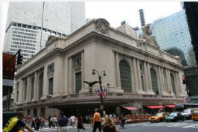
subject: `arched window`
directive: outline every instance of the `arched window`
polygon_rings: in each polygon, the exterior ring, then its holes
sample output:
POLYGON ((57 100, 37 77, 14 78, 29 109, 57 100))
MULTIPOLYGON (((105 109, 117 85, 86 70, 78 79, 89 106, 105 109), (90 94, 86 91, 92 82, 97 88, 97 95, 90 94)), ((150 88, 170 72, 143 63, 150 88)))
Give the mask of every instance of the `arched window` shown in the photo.
POLYGON ((154 69, 152 67, 150 70, 151 74, 152 86, 153 91, 157 96, 159 93, 157 80, 157 75, 154 69))
POLYGON ((174 76, 171 74, 170 73, 171 79, 172 89, 174 94, 176 95, 176 91, 175 82, 174 76))
POLYGON ((119 64, 120 70, 121 85, 122 89, 126 92, 131 92, 132 91, 131 82, 131 75, 130 68, 128 64, 125 60, 121 60, 119 64))
POLYGON ((33 99, 34 95, 34 78, 32 78, 31 83, 31 99, 33 99))
POLYGON ((42 97, 43 93, 43 73, 41 73, 39 77, 39 99, 42 97))

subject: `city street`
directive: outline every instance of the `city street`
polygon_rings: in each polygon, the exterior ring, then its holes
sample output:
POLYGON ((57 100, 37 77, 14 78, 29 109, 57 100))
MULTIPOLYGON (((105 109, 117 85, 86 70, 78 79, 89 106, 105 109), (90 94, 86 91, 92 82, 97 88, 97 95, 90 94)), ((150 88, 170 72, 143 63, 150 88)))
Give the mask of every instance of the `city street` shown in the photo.
MULTIPOLYGON (((141 123, 127 124, 124 129, 120 128, 121 127, 117 125, 118 129, 119 127, 120 132, 188 132, 197 132, 198 128, 198 121, 188 120, 184 120, 186 121, 172 122, 165 122, 153 123, 147 122, 141 123)), ((56 132, 56 128, 42 128, 44 129, 40 129, 39 132, 56 132)), ((68 126, 68 132, 77 132, 76 126, 75 128, 73 128, 70 126, 68 126)), ((92 132, 92 127, 88 126, 84 127, 86 128, 85 132, 92 132)))

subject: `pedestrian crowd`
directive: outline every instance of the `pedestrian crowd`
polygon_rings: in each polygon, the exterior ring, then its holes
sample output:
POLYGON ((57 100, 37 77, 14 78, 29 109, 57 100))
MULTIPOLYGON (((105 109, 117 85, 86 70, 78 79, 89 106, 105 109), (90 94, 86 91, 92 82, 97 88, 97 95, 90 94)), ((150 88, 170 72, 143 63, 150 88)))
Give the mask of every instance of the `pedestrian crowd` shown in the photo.
MULTIPOLYGON (((49 115, 48 120, 48 126, 49 128, 53 127, 56 128, 57 126, 57 132, 67 132, 67 126, 69 122, 74 129, 75 124, 78 132, 82 132, 86 130, 85 129, 84 124, 87 123, 87 124, 91 123, 93 127, 93 132, 96 132, 97 128, 99 132, 119 132, 119 130, 115 125, 112 119, 112 117, 116 117, 116 115, 114 114, 105 115, 103 119, 97 108, 95 110, 94 108, 94 113, 93 117, 91 116, 85 115, 87 116, 83 116, 79 113, 77 117, 76 117, 73 115, 69 118, 66 117, 62 111, 58 119, 55 114, 54 116, 49 115)), ((41 128, 47 127, 45 123, 45 118, 43 117, 39 117, 33 116, 31 120, 31 127, 27 126, 24 119, 24 113, 23 111, 19 111, 17 117, 14 117, 10 119, 10 120, 4 128, 3 132, 14 132, 16 131, 25 132, 24 129, 25 128, 32 132, 35 130, 37 131, 41 128), (34 128, 34 130, 33 129, 31 128, 34 128)), ((126 119, 124 117, 123 113, 119 116, 119 121, 120 119, 121 123, 120 127, 124 128, 124 123, 126 119)))

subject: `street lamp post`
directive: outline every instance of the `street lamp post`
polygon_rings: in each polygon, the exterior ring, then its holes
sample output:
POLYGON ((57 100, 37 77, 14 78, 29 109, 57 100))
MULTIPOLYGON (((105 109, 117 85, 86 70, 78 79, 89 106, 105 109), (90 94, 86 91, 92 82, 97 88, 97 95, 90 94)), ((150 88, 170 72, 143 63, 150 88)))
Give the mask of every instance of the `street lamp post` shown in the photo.
MULTIPOLYGON (((93 69, 93 72, 92 73, 93 75, 95 75, 95 71, 98 74, 98 78, 99 78, 99 85, 100 85, 100 90, 102 91, 102 75, 104 76, 106 76, 106 74, 105 71, 103 71, 99 74, 99 72, 97 70, 93 69), (102 74, 103 73, 103 74, 102 74)), ((100 95, 100 99, 101 99, 101 107, 102 107, 102 109, 105 107, 103 106, 103 97, 102 97, 102 94, 100 95)))

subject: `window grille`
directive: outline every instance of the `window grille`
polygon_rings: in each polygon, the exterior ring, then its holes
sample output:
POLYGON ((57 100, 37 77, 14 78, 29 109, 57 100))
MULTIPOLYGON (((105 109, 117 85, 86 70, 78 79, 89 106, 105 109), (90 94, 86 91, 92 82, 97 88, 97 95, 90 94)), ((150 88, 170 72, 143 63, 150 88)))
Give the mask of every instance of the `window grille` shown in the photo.
POLYGON ((53 95, 53 78, 50 78, 49 81, 49 95, 53 95))
POLYGON ((78 92, 80 91, 82 86, 81 77, 81 72, 77 72, 79 73, 76 73, 76 93, 80 93, 78 92))
POLYGON ((132 90, 131 83, 131 75, 130 68, 127 62, 123 60, 121 60, 119 64, 120 70, 121 85, 122 89, 126 92, 131 92, 132 91, 131 88, 132 90))
POLYGON ((34 95, 34 78, 32 78, 31 85, 31 99, 33 99, 34 95))
POLYGON ((150 70, 151 74, 152 86, 153 91, 157 96, 159 94, 158 87, 157 79, 157 75, 154 69, 152 67, 150 70))

